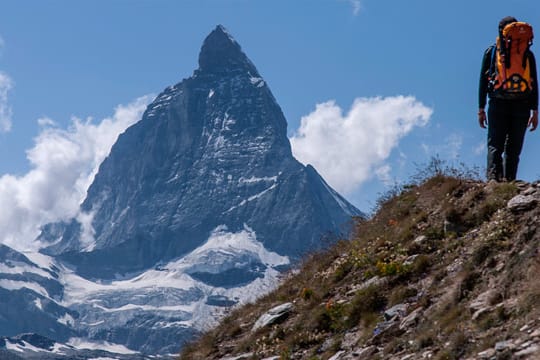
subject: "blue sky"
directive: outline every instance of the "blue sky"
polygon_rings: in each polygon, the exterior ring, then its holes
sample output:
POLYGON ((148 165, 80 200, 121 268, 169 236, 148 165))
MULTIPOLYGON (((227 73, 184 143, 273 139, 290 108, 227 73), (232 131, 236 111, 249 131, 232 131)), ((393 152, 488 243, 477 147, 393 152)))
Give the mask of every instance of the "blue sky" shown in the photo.
MULTIPOLYGON (((102 135, 120 131, 133 122, 150 99, 141 97, 154 94, 192 74, 203 39, 218 24, 223 24, 241 45, 267 82, 288 120, 290 138, 301 139, 295 147, 307 157, 326 157, 318 170, 354 204, 367 212, 388 181, 405 181, 415 169, 415 164, 426 162, 432 155, 485 167, 485 131, 477 126, 477 82, 482 53, 494 40, 499 19, 509 14, 539 27, 540 2, 533 0, 432 1, 362 0, 115 0, 99 1, 19 0, 0 2, 0 201, 20 209, 17 219, 33 218, 27 225, 22 219, 13 232, 69 214, 84 194, 85 188, 114 138, 102 135), (335 135, 319 140, 313 135, 328 125, 335 135), (370 141, 377 133, 384 140, 374 152, 370 141), (324 154, 309 151, 317 147, 336 150, 324 154), (341 163, 327 154, 342 155, 341 163), (62 191, 50 191, 57 184, 62 191)), ((527 180, 539 179, 540 171, 536 157, 540 150, 537 133, 527 133, 518 177, 527 180)), ((0 225, 14 223, 12 210, 8 215, 0 213, 0 225)))

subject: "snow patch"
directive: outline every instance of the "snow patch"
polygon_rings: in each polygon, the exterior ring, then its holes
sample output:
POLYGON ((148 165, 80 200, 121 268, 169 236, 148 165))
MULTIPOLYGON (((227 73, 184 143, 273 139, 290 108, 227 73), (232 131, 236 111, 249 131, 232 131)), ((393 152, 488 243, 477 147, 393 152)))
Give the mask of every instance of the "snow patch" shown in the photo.
POLYGON ((53 271, 55 267, 55 261, 52 257, 36 252, 24 251, 26 252, 22 252, 30 261, 38 266, 43 269, 47 269, 48 270, 53 271))
POLYGON ((250 77, 250 80, 251 84, 259 88, 263 87, 265 84, 264 80, 262 78, 258 77, 250 77))
POLYGON ((236 209, 237 208, 245 205, 249 202, 253 201, 260 198, 269 192, 277 187, 277 183, 274 183, 268 188, 264 190, 259 193, 249 197, 249 198, 242 201, 237 205, 230 208, 226 211, 224 212, 226 213, 236 209))
POLYGON ((70 314, 66 313, 65 315, 58 319, 57 318, 57 322, 67 326, 72 326, 75 324, 75 320, 74 319, 70 314))
POLYGON ((86 339, 78 338, 70 338, 67 344, 74 347, 78 349, 97 350, 101 350, 108 351, 113 353, 129 355, 130 354, 137 354, 137 352, 130 349, 122 345, 108 342, 104 341, 100 342, 91 342, 86 339))
POLYGON ((15 262, 8 261, 7 264, 0 263, 0 274, 17 274, 32 273, 44 278, 51 279, 53 278, 50 273, 40 268, 29 265, 25 263, 15 262))
POLYGON ((245 179, 247 178, 242 177, 239 179, 239 183, 245 183, 250 184, 260 182, 277 182, 278 176, 279 175, 274 175, 276 176, 268 177, 260 177, 250 176, 252 177, 245 179))
POLYGON ((6 340, 5 344, 5 348, 8 350, 20 352, 24 352, 24 350, 22 349, 20 344, 16 343, 11 343, 10 341, 6 340))
POLYGON ((42 307, 41 299, 37 298, 34 301, 35 306, 36 306, 38 309, 43 310, 43 305, 42 307))
POLYGON ((20 290, 24 288, 31 290, 43 296, 44 297, 49 298, 47 291, 41 286, 35 283, 29 282, 18 281, 12 280, 0 279, 0 287, 11 291, 16 290, 20 290))
POLYGON ((207 259, 208 254, 214 255, 218 253, 225 255, 230 255, 233 259, 235 255, 247 252, 251 253, 254 257, 258 257, 264 264, 271 267, 281 265, 289 264, 289 258, 267 250, 261 242, 257 241, 255 232, 244 223, 244 229, 236 233, 228 232, 228 227, 225 225, 221 225, 214 229, 206 243, 192 252, 183 259, 186 262, 191 262, 198 271, 203 264, 206 267, 218 266, 216 268, 208 270, 213 273, 219 273, 219 270, 227 270, 227 268, 223 269, 219 269, 219 265, 225 265, 218 262, 223 259, 215 258, 207 259), (209 260, 201 265, 201 259, 209 260))
POLYGON ((12 343, 7 340, 6 339, 5 345, 6 349, 9 350, 20 352, 30 351, 35 352, 49 352, 49 351, 36 347, 29 343, 25 341, 18 342, 16 343, 12 343))

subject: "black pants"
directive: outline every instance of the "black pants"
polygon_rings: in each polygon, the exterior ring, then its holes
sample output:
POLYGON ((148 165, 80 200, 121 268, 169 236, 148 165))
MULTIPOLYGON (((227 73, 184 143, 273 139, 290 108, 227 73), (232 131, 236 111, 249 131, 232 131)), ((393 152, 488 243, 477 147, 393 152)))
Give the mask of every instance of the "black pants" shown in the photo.
POLYGON ((487 176, 488 180, 493 179, 499 181, 504 178, 509 181, 516 179, 519 158, 522 148, 530 114, 530 108, 526 102, 512 100, 490 99, 488 113, 488 145, 487 168, 487 176), (503 160, 503 152, 504 154, 504 163, 503 160))

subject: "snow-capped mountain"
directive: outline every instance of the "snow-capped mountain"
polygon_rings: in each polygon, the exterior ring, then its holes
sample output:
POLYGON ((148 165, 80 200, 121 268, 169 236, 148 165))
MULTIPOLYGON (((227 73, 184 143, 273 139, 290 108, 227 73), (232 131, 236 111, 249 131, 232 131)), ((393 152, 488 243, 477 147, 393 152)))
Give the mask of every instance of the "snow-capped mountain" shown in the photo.
MULTIPOLYGON (((350 217, 362 214, 330 187, 311 166, 304 166, 293 157, 286 133, 286 120, 267 84, 233 38, 222 26, 218 26, 205 40, 199 56, 199 67, 192 76, 164 90, 146 110, 141 120, 120 135, 109 155, 101 165, 76 218, 44 226, 40 240, 48 245, 35 258, 41 264, 19 260, 18 271, 24 273, 23 266, 32 268, 31 276, 6 285, 0 276, 0 291, 9 291, 8 298, 24 289, 32 294, 20 303, 55 304, 55 312, 42 311, 58 329, 43 333, 29 324, 19 327, 13 332, 0 334, 10 336, 22 332, 38 333, 70 345, 76 339, 119 345, 146 354, 176 354, 182 343, 202 329, 212 325, 227 308, 235 304, 252 300, 276 286, 281 272, 296 262, 304 254, 326 245, 321 237, 333 238, 348 231, 350 217), (51 278, 49 289, 40 283, 51 278)), ((6 277, 13 268, 2 267, 0 273, 6 277)), ((0 328, 9 327, 0 316, 0 328)))

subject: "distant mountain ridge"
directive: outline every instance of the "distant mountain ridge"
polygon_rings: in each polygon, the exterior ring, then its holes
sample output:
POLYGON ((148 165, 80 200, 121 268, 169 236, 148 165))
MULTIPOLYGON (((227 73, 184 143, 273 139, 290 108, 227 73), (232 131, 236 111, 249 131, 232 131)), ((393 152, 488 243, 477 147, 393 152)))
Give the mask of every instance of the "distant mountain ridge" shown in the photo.
MULTIPOLYGON (((41 325, 28 323, 15 332, 0 333, 9 337, 21 332, 34 332, 58 341, 65 341, 73 338, 121 345, 144 354, 169 354, 178 352, 179 344, 211 325, 232 305, 253 300, 276 286, 282 270, 295 264, 305 254, 319 249, 349 232, 351 217, 363 214, 329 186, 313 167, 301 165, 293 156, 287 134, 286 119, 265 81, 234 39, 223 26, 217 26, 204 41, 199 57, 199 66, 190 77, 164 90, 147 108, 140 121, 121 134, 99 169, 76 218, 44 226, 39 240, 47 245, 39 256, 47 261, 46 265, 32 265, 33 273, 52 272, 50 289, 40 294, 35 285, 41 281, 33 275, 21 280, 18 286, 8 289, 7 297, 14 298, 30 288, 18 308, 23 315, 36 311, 37 299, 41 297, 59 308, 45 323, 54 324, 62 331, 39 331, 41 325)), ((11 326, 3 323, 0 310, 0 328, 11 326)))

